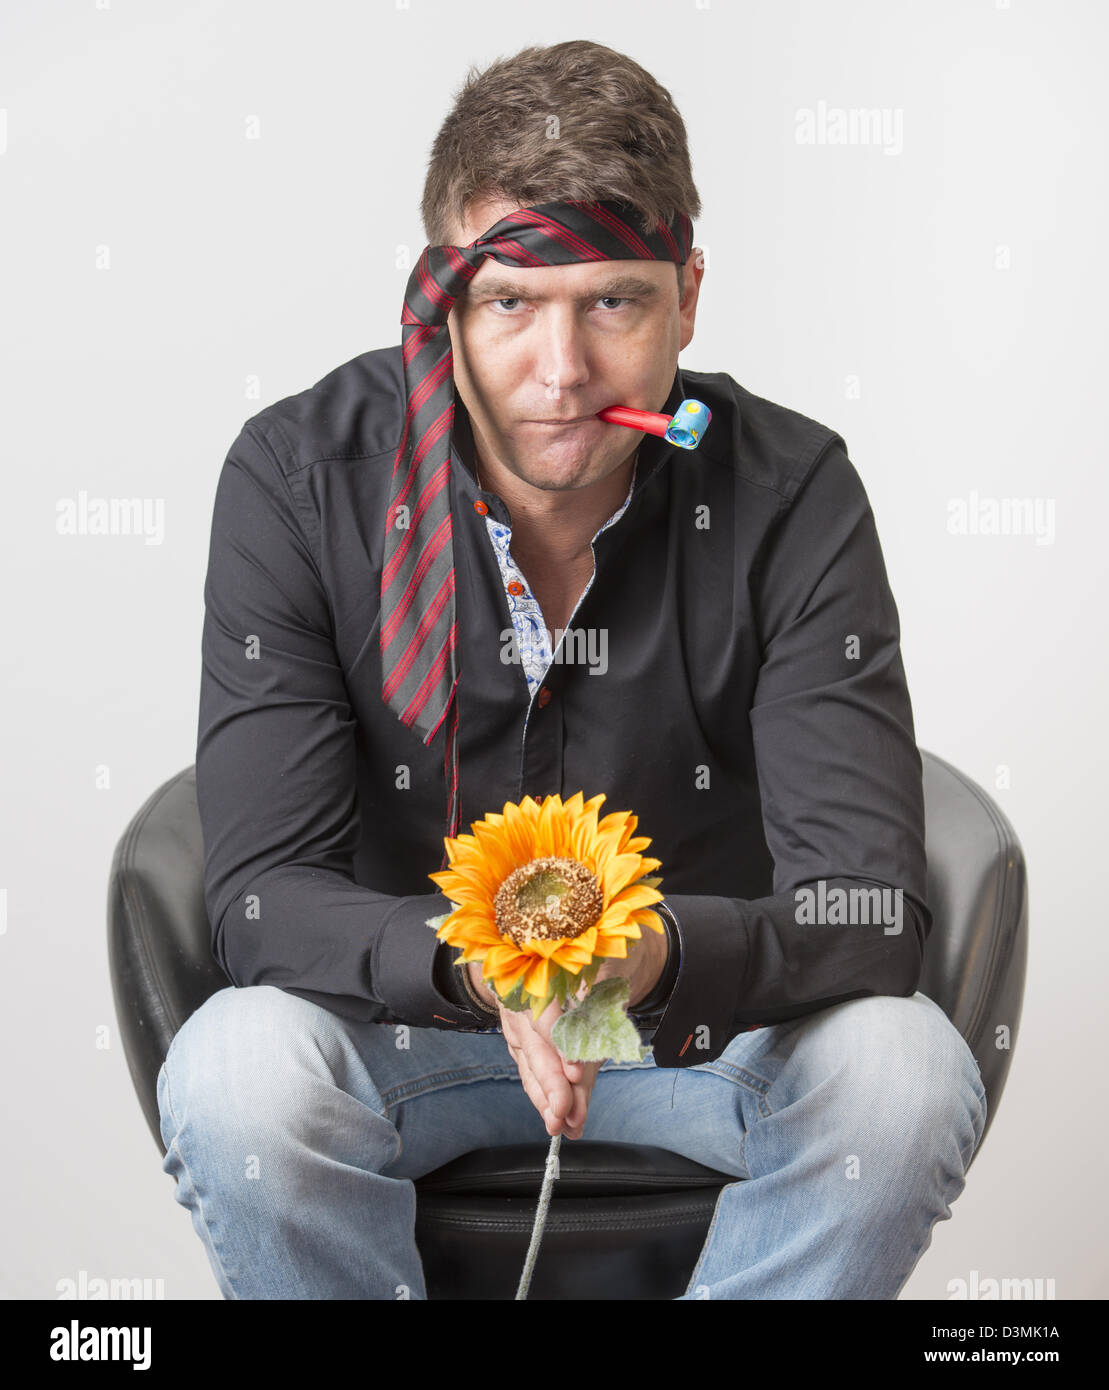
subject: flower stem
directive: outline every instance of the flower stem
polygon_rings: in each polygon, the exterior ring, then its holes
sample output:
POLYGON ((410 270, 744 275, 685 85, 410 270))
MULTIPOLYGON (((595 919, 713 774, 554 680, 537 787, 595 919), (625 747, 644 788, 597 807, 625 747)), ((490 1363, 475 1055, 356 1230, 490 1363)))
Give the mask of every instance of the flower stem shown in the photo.
POLYGON ((543 1183, 541 1189, 531 1238, 520 1282, 514 1300, 526 1300, 528 1290, 545 1224, 551 1198, 561 1137, 561 1133, 551 1136, 543 1183))

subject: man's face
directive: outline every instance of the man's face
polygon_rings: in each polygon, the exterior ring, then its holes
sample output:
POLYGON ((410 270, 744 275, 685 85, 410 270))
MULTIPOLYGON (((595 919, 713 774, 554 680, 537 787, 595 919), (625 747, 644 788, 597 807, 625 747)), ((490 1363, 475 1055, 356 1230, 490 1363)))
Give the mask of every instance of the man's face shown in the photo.
MULTIPOLYGON (((492 458, 528 484, 547 491, 583 488, 601 480, 627 462, 641 435, 590 417, 616 403, 658 412, 672 387, 679 352, 691 341, 702 268, 695 248, 684 268, 684 288, 680 299, 673 261, 624 260, 517 269, 486 257, 449 314, 455 384, 470 417, 480 460, 492 458)), ((452 228, 451 244, 468 245, 518 206, 487 200, 471 204, 465 224, 452 228)))

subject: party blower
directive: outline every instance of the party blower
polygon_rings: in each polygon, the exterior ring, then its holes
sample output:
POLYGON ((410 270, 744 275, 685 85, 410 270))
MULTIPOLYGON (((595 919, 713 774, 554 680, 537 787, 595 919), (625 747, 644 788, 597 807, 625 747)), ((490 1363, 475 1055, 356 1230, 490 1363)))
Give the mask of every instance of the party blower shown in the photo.
POLYGON ((689 399, 682 402, 673 416, 622 406, 612 406, 597 412, 597 417, 603 421, 624 426, 662 437, 672 444, 689 450, 697 448, 711 420, 711 411, 700 401, 689 399))

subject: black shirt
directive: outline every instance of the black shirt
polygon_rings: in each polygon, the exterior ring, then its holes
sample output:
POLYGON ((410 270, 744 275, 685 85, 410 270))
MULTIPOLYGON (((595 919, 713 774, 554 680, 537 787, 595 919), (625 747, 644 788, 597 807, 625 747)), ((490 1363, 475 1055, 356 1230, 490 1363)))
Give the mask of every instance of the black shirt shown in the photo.
MULTIPOLYGON (((626 508, 594 537, 595 574, 572 619, 578 659, 554 661, 533 693, 522 665, 502 658, 513 621, 485 516, 512 525, 505 502, 476 484, 460 400, 450 464, 458 630, 460 829, 524 796, 607 794, 600 812, 632 810, 660 868, 669 933, 677 929, 653 1043, 656 1064, 675 1068, 713 1060, 739 1031, 799 1017, 851 998, 916 991, 928 931, 922 771, 901 655, 899 623, 868 498, 839 434, 746 390, 726 374, 677 370, 666 411, 689 395, 709 404, 713 421, 695 452, 644 435, 626 508)), ((399 346, 365 353, 247 420, 227 455, 216 488, 206 582, 196 784, 205 848, 205 896, 215 956, 236 986, 275 984, 351 1018, 469 1031, 489 1029, 450 966, 456 955, 425 923, 451 906, 426 875, 441 868, 447 803, 442 728, 429 748, 383 704, 379 644, 379 585, 390 478, 405 411, 399 346)))

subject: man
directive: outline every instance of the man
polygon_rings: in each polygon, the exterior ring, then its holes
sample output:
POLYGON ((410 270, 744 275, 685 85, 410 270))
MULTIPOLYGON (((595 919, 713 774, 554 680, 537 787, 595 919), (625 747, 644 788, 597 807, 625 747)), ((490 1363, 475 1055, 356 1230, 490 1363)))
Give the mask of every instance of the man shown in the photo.
POLYGON ((976 1060, 940 1009, 916 990, 927 931, 921 774, 893 604, 868 498, 836 432, 746 391, 726 374, 679 370, 678 355, 692 340, 704 266, 683 239, 699 209, 679 115, 653 77, 613 50, 578 42, 528 50, 469 80, 434 146, 422 211, 446 290, 420 261, 406 296, 405 346, 368 352, 245 423, 217 486, 207 584, 197 775, 214 952, 232 981, 184 1023, 158 1079, 166 1160, 227 1298, 424 1297, 411 1180, 466 1151, 553 1134, 664 1145, 744 1180, 726 1187, 686 1298, 895 1298, 959 1191, 986 1117, 976 1060), (427 889, 449 833, 514 800, 580 791, 635 814, 661 865, 665 937, 650 933, 599 974, 628 976, 631 1014, 654 1051, 642 1064, 567 1063, 550 1039, 557 1003, 538 1020, 502 1008, 475 963, 464 967, 425 924, 451 904, 427 889), (713 422, 696 453, 595 419, 611 403, 672 412, 687 395, 708 403, 713 422), (404 602, 392 606, 400 499, 406 524, 404 602), (450 307, 445 327, 419 321, 420 305, 450 307), (537 113, 559 112, 563 135, 551 142, 537 113), (426 736, 404 718, 423 702, 431 707, 426 736), (623 259, 596 248, 625 244, 649 253, 623 259), (453 390, 454 418, 433 391, 453 390))

